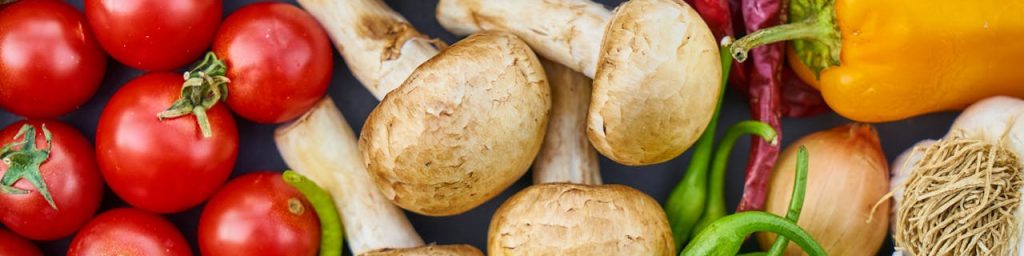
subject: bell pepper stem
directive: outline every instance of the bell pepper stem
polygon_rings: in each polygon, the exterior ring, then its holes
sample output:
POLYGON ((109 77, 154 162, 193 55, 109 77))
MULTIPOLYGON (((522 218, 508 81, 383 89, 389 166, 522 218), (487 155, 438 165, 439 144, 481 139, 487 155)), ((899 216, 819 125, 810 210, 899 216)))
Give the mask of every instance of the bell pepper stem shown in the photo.
MULTIPOLYGON (((805 146, 800 146, 797 156, 797 170, 795 173, 794 182, 794 186, 790 202, 787 213, 786 218, 798 224, 799 217, 802 210, 804 199, 806 192, 806 187, 808 167, 808 152, 805 146)), ((778 236, 768 252, 768 256, 779 256, 784 252, 788 244, 789 240, 782 236, 778 236)))
POLYGON ((321 234, 320 251, 319 255, 324 256, 339 256, 342 254, 343 232, 340 216, 330 195, 312 181, 300 174, 290 170, 288 170, 283 173, 282 177, 284 181, 299 190, 313 206, 321 225, 321 234))
POLYGON ((741 62, 745 61, 748 56, 748 52, 753 48, 773 43, 797 39, 814 39, 822 33, 820 31, 822 26, 813 20, 805 20, 800 22, 785 24, 759 30, 737 40, 732 46, 732 57, 741 62))
POLYGON ((737 40, 732 46, 732 56, 738 61, 743 62, 749 57, 748 52, 754 48, 760 46, 783 41, 795 40, 793 45, 797 52, 797 56, 817 75, 826 68, 839 65, 841 46, 841 35, 838 29, 834 9, 834 0, 792 0, 790 6, 790 17, 798 21, 756 31, 737 40))
POLYGON ((729 156, 736 143, 742 136, 749 135, 756 135, 772 145, 778 144, 776 131, 769 125, 758 121, 748 120, 736 124, 729 128, 719 144, 712 161, 709 183, 707 206, 699 221, 697 223, 693 231, 694 236, 714 221, 726 215, 726 209, 724 195, 725 174, 729 156))
POLYGON ((722 68, 722 75, 721 92, 713 115, 703 134, 698 138, 691 157, 690 163, 682 180, 671 192, 665 207, 672 231, 676 248, 680 248, 688 238, 694 225, 700 217, 706 201, 706 183, 708 170, 719 112, 724 96, 729 72, 732 63, 728 46, 732 41, 732 37, 723 37, 720 48, 720 57, 722 68))

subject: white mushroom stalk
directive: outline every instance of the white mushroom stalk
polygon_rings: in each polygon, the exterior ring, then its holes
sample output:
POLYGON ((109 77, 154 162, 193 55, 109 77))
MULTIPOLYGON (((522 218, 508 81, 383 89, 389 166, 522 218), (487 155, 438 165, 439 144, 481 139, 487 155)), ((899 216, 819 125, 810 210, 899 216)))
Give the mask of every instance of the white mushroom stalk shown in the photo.
POLYGON ((553 93, 552 123, 546 136, 546 142, 534 168, 536 185, 530 186, 509 199, 499 208, 491 222, 488 240, 488 250, 493 255, 674 255, 675 251, 667 218, 656 201, 645 194, 630 187, 619 185, 600 185, 600 176, 596 161, 596 154, 586 141, 583 120, 587 108, 585 93, 590 81, 581 74, 558 64, 545 61, 545 67, 553 93))
POLYGON ((585 132, 587 110, 589 105, 591 89, 591 80, 580 73, 546 59, 541 60, 550 85, 552 102, 550 121, 541 149, 533 165, 533 177, 534 183, 568 183, 597 185, 602 183, 599 170, 599 165, 596 152, 588 140, 585 132))
POLYGON ((438 52, 433 41, 418 32, 395 12, 378 0, 351 0, 347 1, 301 0, 301 4, 324 25, 356 77, 382 101, 370 115, 361 132, 359 146, 370 175, 384 196, 402 208, 425 215, 438 216, 458 214, 470 210, 498 194, 524 174, 537 154, 543 138, 550 108, 550 94, 543 70, 534 54, 524 42, 511 34, 492 32, 479 33, 438 52))
POLYGON ((894 201, 892 224, 897 252, 912 255, 1023 255, 1021 238, 1022 214, 1021 194, 1024 187, 1024 120, 1024 100, 1008 97, 994 97, 974 103, 958 117, 945 137, 939 140, 926 140, 905 151, 893 164, 892 194, 894 201))
POLYGON ((675 158, 691 146, 702 133, 711 118, 720 90, 721 73, 716 42, 708 27, 694 10, 680 0, 633 0, 622 5, 613 13, 588 0, 527 0, 505 1, 467 0, 442 0, 437 7, 438 21, 451 32, 462 35, 485 30, 502 30, 518 35, 543 56, 594 78, 592 98, 588 116, 588 136, 598 151, 616 162, 628 165, 645 165, 659 163, 675 158))
POLYGON ((416 30, 406 19, 379 0, 299 0, 298 2, 323 25, 355 77, 378 99, 383 99, 387 93, 399 87, 415 68, 437 54, 444 45, 441 41, 427 37, 416 30))
MULTIPOLYGON (((278 150, 289 167, 309 178, 330 193, 340 214, 343 223, 348 244, 354 254, 359 255, 370 252, 387 251, 404 248, 424 248, 424 250, 445 250, 450 248, 442 246, 425 247, 422 239, 414 230, 402 211, 385 198, 374 185, 362 162, 362 158, 357 148, 355 135, 333 102, 329 97, 325 97, 308 112, 293 122, 279 127, 275 133, 275 140, 278 150)), ((467 250, 464 246, 450 246, 452 250, 460 251, 467 250)), ((462 255, 481 255, 478 249, 475 254, 471 253, 462 255)))

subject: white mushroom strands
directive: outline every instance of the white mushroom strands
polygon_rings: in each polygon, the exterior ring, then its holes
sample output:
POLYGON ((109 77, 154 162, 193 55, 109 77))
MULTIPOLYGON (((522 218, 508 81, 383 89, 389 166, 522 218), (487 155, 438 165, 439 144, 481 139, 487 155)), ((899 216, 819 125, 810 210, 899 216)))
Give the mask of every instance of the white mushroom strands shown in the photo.
POLYGON ((892 194, 894 201, 892 224, 896 246, 896 254, 923 255, 1022 255, 1021 226, 1021 193, 1024 188, 1024 160, 1024 100, 1007 97, 994 97, 977 102, 968 108, 958 117, 945 137, 937 141, 927 140, 904 152, 893 164, 892 194))
POLYGON ((485 30, 507 31, 519 36, 541 55, 593 78, 593 90, 588 117, 588 136, 598 151, 614 161, 628 165, 645 165, 665 162, 681 154, 695 142, 711 119, 720 91, 721 69, 716 42, 707 26, 694 10, 680 0, 633 0, 617 8, 614 14, 598 4, 585 0, 527 0, 505 1, 467 0, 441 0, 436 13, 441 24, 453 33, 463 35, 485 30))
POLYGON ((439 44, 416 31, 406 20, 378 0, 348 0, 344 1, 300 0, 301 4, 324 25, 354 74, 381 102, 369 117, 361 132, 359 147, 371 177, 384 196, 402 208, 424 215, 439 216, 463 213, 494 197, 524 174, 538 152, 548 120, 550 105, 550 93, 543 69, 531 49, 515 36, 507 33, 487 32, 474 35, 442 51, 438 49, 439 44))

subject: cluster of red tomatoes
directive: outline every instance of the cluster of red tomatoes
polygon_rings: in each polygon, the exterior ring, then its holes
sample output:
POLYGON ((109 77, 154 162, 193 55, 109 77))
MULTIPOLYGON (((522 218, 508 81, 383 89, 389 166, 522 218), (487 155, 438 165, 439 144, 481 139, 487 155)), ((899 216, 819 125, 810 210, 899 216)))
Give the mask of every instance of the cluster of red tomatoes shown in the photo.
POLYGON ((238 155, 239 137, 232 113, 257 123, 280 123, 300 116, 325 94, 331 78, 332 56, 330 41, 314 18, 296 6, 280 3, 251 4, 222 19, 222 0, 136 0, 128 1, 84 0, 84 13, 59 0, 22 0, 0 6, 0 109, 27 118, 3 128, 0 132, 0 222, 10 232, 0 229, 0 255, 39 255, 38 249, 23 239, 52 240, 73 236, 68 255, 191 255, 191 248, 179 231, 159 214, 181 212, 208 201, 200 217, 198 246, 204 255, 313 255, 319 243, 319 222, 308 201, 275 172, 250 173, 226 183, 238 155), (109 54, 117 62, 149 72, 121 86, 105 106, 97 128, 95 146, 75 128, 52 119, 70 112, 90 99, 103 80, 109 54), (97 214, 105 185, 130 206, 97 214), (296 211, 296 198, 306 210, 296 211), (189 68, 185 75, 172 71, 189 68))

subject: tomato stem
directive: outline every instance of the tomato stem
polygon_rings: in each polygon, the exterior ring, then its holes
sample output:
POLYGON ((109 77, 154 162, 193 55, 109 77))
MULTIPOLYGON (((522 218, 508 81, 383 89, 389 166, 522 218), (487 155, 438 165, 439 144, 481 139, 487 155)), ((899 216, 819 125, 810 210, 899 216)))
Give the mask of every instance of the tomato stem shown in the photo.
POLYGON ((174 118, 190 114, 194 115, 204 138, 208 138, 212 136, 212 129, 206 114, 206 110, 210 109, 221 101, 225 101, 228 93, 227 86, 230 81, 226 76, 226 64, 216 56, 212 51, 205 55, 204 59, 190 70, 184 73, 184 80, 180 98, 173 103, 168 109, 157 114, 158 118, 162 119, 174 118))
POLYGON ((41 149, 36 147, 36 135, 35 126, 28 124, 24 124, 20 129, 18 133, 14 136, 14 140, 23 139, 19 142, 12 142, 5 145, 0 149, 0 158, 4 164, 8 166, 7 170, 0 179, 0 191, 7 194, 25 194, 29 192, 12 186, 20 179, 28 180, 39 192, 51 207, 56 210, 57 208, 39 169, 43 162, 47 160, 51 152, 52 146, 52 133, 42 124, 42 129, 46 143, 46 147, 41 149))
POLYGON ((839 65, 842 42, 835 13, 834 0, 790 0, 789 10, 790 17, 794 22, 763 29, 751 33, 737 40, 732 46, 733 57, 741 63, 747 59, 749 51, 753 48, 777 42, 793 40, 793 46, 800 60, 812 70, 817 77, 826 68, 839 65))
POLYGON ((321 223, 321 231, 320 256, 334 256, 341 255, 343 236, 343 232, 342 225, 338 211, 330 195, 315 183, 297 172, 288 170, 283 173, 282 177, 286 183, 290 184, 301 192, 312 205, 321 223))

